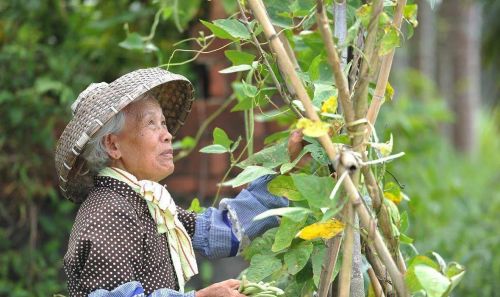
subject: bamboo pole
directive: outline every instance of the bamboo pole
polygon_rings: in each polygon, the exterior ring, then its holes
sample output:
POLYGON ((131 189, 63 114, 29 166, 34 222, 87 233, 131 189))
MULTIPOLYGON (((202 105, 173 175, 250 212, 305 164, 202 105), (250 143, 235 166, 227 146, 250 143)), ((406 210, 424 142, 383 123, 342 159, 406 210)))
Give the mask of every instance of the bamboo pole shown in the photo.
POLYGON ((318 288, 318 297, 323 297, 327 296, 330 288, 331 278, 337 259, 340 248, 340 245, 342 237, 341 235, 338 235, 327 241, 326 246, 327 244, 327 251, 325 256, 325 260, 330 258, 330 261, 323 261, 318 288))
MULTIPOLYGON (((374 95, 367 114, 367 118, 370 123, 374 125, 379 112, 381 106, 384 101, 384 97, 390 72, 391 69, 395 51, 395 48, 392 51, 383 57, 374 95)), ((405 4, 406 6, 406 0, 398 0, 397 3, 393 21, 393 25, 400 31, 402 20, 405 4)))
POLYGON ((368 273, 372 287, 373 287, 374 291, 376 297, 380 297, 385 296, 383 292, 382 288, 373 270, 374 269, 370 267, 369 269, 368 267, 368 273))
MULTIPOLYGON (((314 110, 310 99, 290 60, 287 55, 283 45, 277 37, 276 32, 270 21, 263 3, 259 0, 249 0, 248 2, 255 17, 263 27, 264 32, 277 58, 279 66, 288 77, 305 109, 307 117, 314 121, 319 121, 319 117, 314 110)), ((374 245, 381 259, 386 266, 400 296, 407 296, 406 289, 403 277, 399 271, 382 239, 379 232, 375 227, 374 234, 374 245)), ((360 218, 362 225, 367 229, 376 223, 365 206, 362 202, 357 190, 348 175, 344 180, 344 187, 346 188, 349 198, 360 218)), ((317 138, 325 149, 330 161, 335 162, 337 158, 337 152, 328 136, 325 135, 317 138)), ((338 166, 339 175, 345 172, 346 168, 338 166)))

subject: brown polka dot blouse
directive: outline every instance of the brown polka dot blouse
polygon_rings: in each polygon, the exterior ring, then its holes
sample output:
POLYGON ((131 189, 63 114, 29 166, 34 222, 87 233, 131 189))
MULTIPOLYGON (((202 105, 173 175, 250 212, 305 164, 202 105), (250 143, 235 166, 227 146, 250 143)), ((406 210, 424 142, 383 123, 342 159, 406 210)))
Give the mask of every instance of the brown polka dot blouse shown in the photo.
MULTIPOLYGON (((137 281, 141 283, 147 295, 160 288, 178 289, 174 268, 169 253, 165 234, 158 234, 156 225, 150 214, 145 200, 143 199, 125 183, 109 177, 96 177, 95 186, 80 207, 71 234, 67 252, 64 258, 64 268, 68 278, 69 296, 86 296, 91 292, 97 289, 104 289, 111 290, 124 283, 132 281, 137 281)), ((196 214, 184 210, 178 207, 178 215, 189 235, 194 237, 196 214)))

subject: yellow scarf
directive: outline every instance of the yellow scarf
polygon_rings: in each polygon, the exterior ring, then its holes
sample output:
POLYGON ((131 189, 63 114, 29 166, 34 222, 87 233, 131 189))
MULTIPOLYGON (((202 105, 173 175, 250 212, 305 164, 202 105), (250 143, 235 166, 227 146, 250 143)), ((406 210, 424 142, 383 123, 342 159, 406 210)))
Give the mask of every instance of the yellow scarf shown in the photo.
POLYGON ((166 188, 158 183, 148 180, 143 180, 139 181, 135 176, 126 171, 113 167, 106 167, 99 172, 99 176, 108 176, 126 183, 146 201, 151 215, 157 225, 158 234, 166 233, 167 235, 169 249, 175 271, 179 284, 180 291, 183 292, 185 284, 192 276, 197 274, 198 270, 195 256, 191 240, 186 230, 178 218, 177 213, 176 205, 170 194, 166 188))

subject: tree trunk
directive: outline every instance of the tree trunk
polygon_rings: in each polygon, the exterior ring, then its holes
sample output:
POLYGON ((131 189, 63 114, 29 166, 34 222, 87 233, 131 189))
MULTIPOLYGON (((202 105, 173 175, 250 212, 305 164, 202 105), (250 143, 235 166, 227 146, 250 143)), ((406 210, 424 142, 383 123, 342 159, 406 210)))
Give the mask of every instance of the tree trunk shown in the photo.
POLYGON ((471 153, 475 150, 476 136, 477 114, 481 100, 480 87, 480 38, 481 16, 479 4, 472 0, 444 0, 441 9, 443 19, 441 24, 443 36, 447 42, 440 49, 441 54, 445 54, 449 55, 449 69, 440 69, 443 76, 445 71, 449 71, 449 76, 451 80, 448 84, 450 85, 448 101, 452 110, 455 114, 455 121, 451 128, 451 133, 452 141, 458 150, 465 153, 471 153))

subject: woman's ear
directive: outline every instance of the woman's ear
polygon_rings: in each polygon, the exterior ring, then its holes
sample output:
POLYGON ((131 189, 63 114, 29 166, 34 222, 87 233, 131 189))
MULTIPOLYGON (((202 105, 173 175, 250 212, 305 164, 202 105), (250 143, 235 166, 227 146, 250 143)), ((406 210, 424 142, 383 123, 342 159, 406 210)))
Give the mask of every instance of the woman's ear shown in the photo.
POLYGON ((120 150, 118 142, 118 138, 116 135, 112 134, 108 134, 103 139, 106 150, 111 159, 116 160, 120 159, 122 155, 121 151, 120 150))

